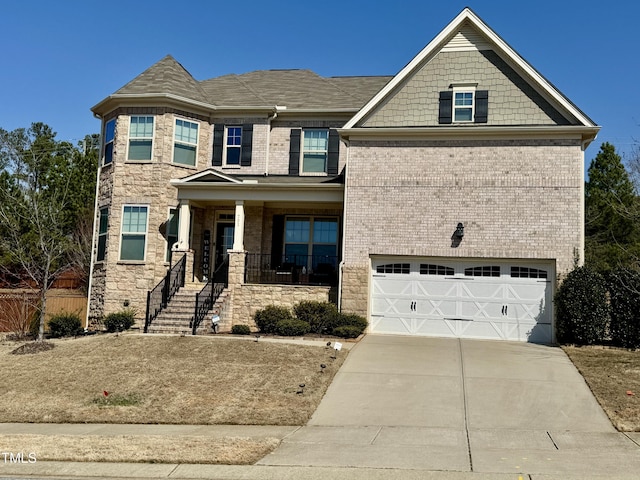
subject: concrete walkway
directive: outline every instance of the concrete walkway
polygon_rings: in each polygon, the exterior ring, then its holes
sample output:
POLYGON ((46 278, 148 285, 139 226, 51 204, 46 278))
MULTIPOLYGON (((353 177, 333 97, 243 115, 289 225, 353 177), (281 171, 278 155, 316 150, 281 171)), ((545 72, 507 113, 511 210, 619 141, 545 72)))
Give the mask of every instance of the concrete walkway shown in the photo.
POLYGON ((615 473, 640 475, 640 437, 616 432, 574 366, 559 348, 520 343, 369 335, 353 349, 308 425, 286 437, 280 447, 258 463, 264 465, 328 466, 456 471, 460 472, 548 474, 571 476, 600 475, 608 477, 615 473))
POLYGON ((0 434, 124 435, 128 434, 274 437, 283 439, 280 447, 253 466, 52 462, 28 464, 3 463, 0 455, 0 478, 108 478, 266 480, 290 480, 338 478, 345 480, 576 480, 595 479, 628 480, 640 478, 640 433, 624 435, 615 431, 566 355, 558 348, 516 343, 388 336, 367 336, 353 348, 307 427, 123 425, 0 424, 0 434))

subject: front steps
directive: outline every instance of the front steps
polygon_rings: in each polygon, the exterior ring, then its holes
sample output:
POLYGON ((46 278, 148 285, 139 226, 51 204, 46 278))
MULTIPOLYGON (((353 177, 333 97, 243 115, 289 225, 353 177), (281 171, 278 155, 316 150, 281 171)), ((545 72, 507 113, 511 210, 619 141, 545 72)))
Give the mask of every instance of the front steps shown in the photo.
MULTIPOLYGON (((194 314, 196 294, 204 287, 204 284, 198 283, 186 283, 185 286, 180 288, 174 295, 165 309, 163 309, 148 327, 148 333, 191 335, 192 331, 190 324, 194 314)), ((205 318, 199 326, 196 333, 200 335, 213 333, 211 326, 211 318, 214 311, 221 312, 227 295, 226 289, 224 290, 211 310, 206 314, 205 318)))

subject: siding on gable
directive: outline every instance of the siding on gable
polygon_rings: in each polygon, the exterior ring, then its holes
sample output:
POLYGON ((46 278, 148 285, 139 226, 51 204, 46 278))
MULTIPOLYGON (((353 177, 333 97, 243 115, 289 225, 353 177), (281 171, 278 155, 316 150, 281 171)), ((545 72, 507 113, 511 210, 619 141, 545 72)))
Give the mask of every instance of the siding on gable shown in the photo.
POLYGON ((571 123, 557 111, 521 77, 494 52, 489 50, 468 50, 464 51, 441 51, 414 74, 371 115, 362 122, 363 127, 397 127, 438 126, 438 104, 439 92, 448 90, 451 84, 471 82, 477 83, 477 90, 488 90, 490 99, 487 125, 567 125, 571 123))

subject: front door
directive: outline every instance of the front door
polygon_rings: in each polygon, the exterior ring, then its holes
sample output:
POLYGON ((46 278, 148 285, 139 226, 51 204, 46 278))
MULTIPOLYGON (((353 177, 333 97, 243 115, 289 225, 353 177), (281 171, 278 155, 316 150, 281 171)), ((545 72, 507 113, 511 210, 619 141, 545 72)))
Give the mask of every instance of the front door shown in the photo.
POLYGON ((234 223, 222 222, 218 222, 216 226, 215 260, 214 268, 216 273, 215 275, 214 282, 225 283, 227 282, 228 274, 228 255, 227 250, 232 249, 234 240, 234 223), (219 267, 225 265, 221 268, 219 267))

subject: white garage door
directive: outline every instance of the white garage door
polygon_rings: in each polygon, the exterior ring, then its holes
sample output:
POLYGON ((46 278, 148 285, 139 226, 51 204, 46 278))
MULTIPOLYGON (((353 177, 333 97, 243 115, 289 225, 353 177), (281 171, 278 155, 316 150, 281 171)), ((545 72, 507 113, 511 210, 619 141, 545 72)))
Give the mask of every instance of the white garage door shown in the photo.
POLYGON ((527 341, 537 343, 549 343, 553 342, 552 313, 552 298, 554 267, 552 262, 533 263, 501 260, 460 260, 390 258, 373 260, 371 303, 371 332, 381 333, 527 341))

